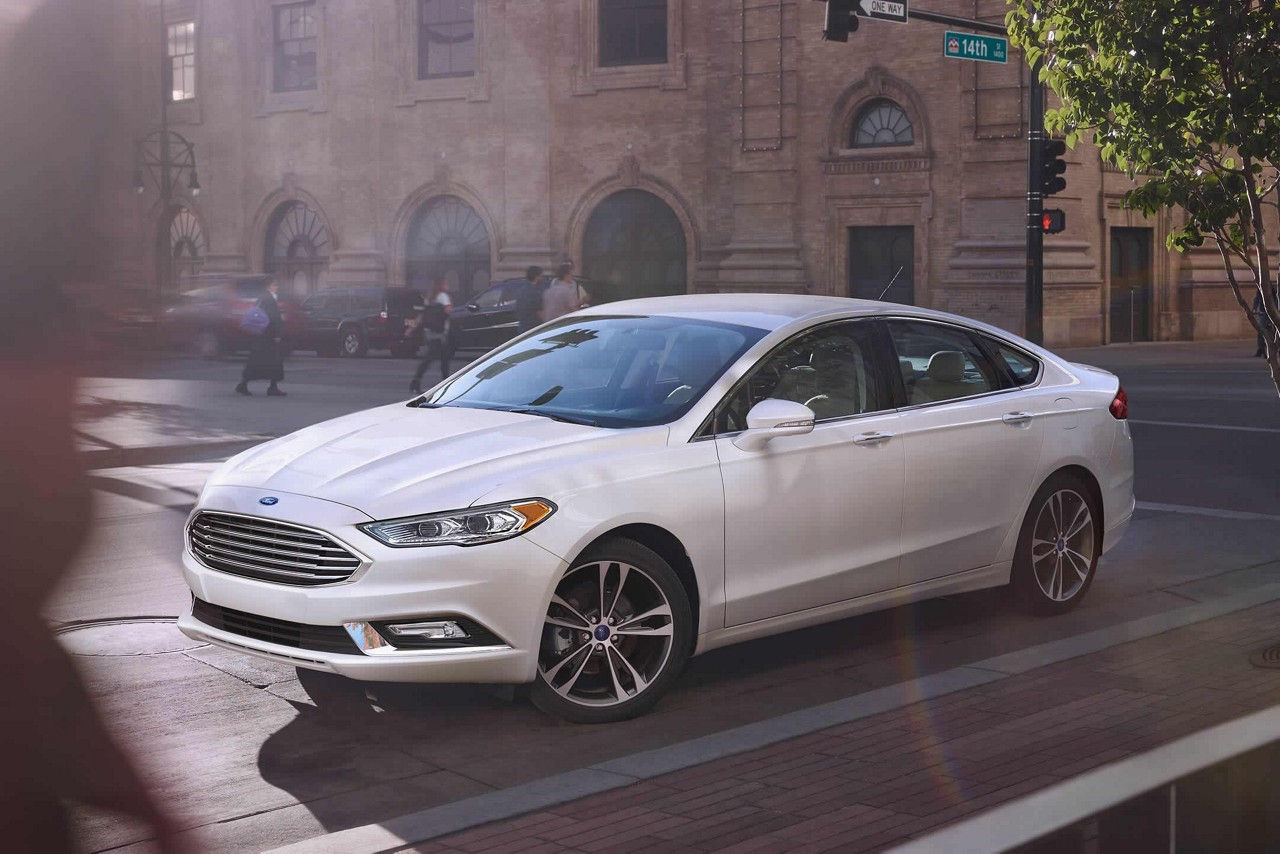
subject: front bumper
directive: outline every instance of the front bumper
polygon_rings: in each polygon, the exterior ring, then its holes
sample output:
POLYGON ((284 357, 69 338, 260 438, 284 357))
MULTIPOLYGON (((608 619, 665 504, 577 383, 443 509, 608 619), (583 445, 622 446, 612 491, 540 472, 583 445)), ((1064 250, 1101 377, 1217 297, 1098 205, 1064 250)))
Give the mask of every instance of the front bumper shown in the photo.
POLYGON ((189 637, 280 662, 372 681, 519 683, 533 681, 546 605, 566 566, 563 561, 524 537, 473 547, 388 548, 355 528, 370 518, 345 505, 297 495, 283 495, 249 487, 218 487, 208 490, 197 509, 231 512, 318 528, 362 554, 369 562, 348 581, 309 588, 246 578, 210 569, 185 549, 182 558, 183 576, 198 600, 264 618, 314 626, 341 627, 349 623, 461 617, 479 624, 497 636, 497 644, 441 649, 368 649, 345 654, 287 646, 227 631, 200 621, 189 608, 177 625, 189 637), (257 499, 272 493, 281 499, 274 507, 259 506, 257 499))

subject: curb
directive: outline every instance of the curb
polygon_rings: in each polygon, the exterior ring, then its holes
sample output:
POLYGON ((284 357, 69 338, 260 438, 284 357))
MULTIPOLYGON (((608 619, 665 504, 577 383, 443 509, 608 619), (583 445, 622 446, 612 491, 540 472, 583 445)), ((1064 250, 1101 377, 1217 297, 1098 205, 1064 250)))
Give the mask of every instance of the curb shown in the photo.
POLYGON ((168 445, 91 449, 79 451, 88 469, 92 470, 147 465, 218 460, 251 448, 275 437, 265 435, 261 436, 224 440, 212 440, 168 445))

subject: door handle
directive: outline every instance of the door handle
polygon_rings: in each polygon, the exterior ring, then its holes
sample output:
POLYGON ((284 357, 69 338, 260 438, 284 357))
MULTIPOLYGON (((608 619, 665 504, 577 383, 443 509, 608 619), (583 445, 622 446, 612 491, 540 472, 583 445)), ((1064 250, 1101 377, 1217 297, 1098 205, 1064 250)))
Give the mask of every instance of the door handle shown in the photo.
POLYGON ((1017 426, 1030 422, 1033 417, 1032 413, 1022 412, 1011 412, 1002 416, 1002 421, 1006 424, 1017 426))
POLYGON ((889 441, 894 436, 892 434, 877 432, 869 432, 858 435, 852 440, 854 444, 861 445, 874 445, 889 441))

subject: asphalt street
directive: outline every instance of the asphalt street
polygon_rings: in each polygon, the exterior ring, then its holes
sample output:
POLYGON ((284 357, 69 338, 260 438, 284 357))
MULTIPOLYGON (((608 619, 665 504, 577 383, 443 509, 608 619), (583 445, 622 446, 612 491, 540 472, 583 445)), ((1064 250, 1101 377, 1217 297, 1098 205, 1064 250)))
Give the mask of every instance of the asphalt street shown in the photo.
MULTIPOLYGON (((719 650, 695 660, 669 697, 644 719, 603 727, 580 727, 551 721, 508 690, 471 686, 366 686, 304 673, 185 640, 167 621, 189 601, 177 569, 183 520, 214 461, 174 461, 95 470, 97 532, 48 613, 77 657, 95 699, 196 839, 215 850, 260 850, 443 803, 870 690, 904 679, 1168 610, 1225 593, 1280 580, 1280 401, 1249 341, 1117 346, 1069 352, 1067 357, 1117 372, 1130 396, 1140 510, 1126 539, 1103 560, 1088 599, 1069 615, 1048 619, 1027 617, 1001 590, 957 596, 719 650)), ((344 360, 299 356, 289 363, 283 399, 236 397, 237 362, 175 359, 112 368, 110 377, 90 380, 86 433, 119 436, 133 423, 140 434, 198 437, 278 434, 344 412, 406 398, 413 362, 383 358, 344 360), (132 408, 111 403, 131 395, 132 408), (165 388, 163 400, 146 396, 165 388)), ((79 831, 87 850, 126 849, 145 842, 146 831, 116 816, 84 809, 79 815, 79 831)))

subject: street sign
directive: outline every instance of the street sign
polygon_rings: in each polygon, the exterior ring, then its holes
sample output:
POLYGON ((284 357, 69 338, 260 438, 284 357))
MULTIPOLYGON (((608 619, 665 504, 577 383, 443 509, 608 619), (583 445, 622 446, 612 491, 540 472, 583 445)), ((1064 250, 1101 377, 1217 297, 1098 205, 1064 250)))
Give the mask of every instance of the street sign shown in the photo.
POLYGON ((999 63, 1007 63, 1008 43, 1006 38, 948 31, 944 33, 944 57, 999 63))
POLYGON ((854 8, 856 16, 907 24, 908 14, 908 3, 891 0, 858 0, 854 8))

